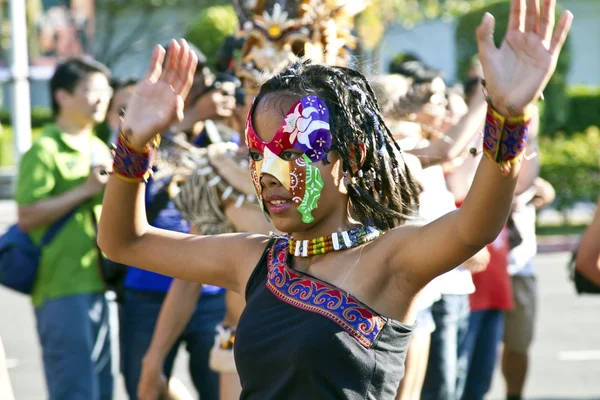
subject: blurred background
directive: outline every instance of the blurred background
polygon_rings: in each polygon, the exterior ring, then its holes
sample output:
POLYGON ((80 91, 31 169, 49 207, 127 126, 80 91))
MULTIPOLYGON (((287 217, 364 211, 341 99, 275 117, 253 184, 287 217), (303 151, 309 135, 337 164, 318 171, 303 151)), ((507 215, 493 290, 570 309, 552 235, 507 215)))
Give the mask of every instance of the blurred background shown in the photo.
MULTIPOLYGON (((568 278, 567 265, 580 236, 592 219, 600 189, 600 0, 560 0, 558 13, 567 8, 575 15, 573 28, 560 58, 556 72, 544 92, 545 99, 541 104, 541 125, 539 143, 541 158, 541 177, 551 183, 557 193, 554 202, 538 211, 537 226, 540 272, 540 313, 527 398, 546 399, 600 399, 600 298, 577 297, 568 278), (577 332, 573 332, 573 324, 578 324, 577 332)), ((215 67, 218 52, 226 38, 235 34, 240 25, 230 0, 12 0, 26 3, 26 38, 12 38, 11 0, 0 0, 0 232, 16 220, 16 206, 12 200, 18 160, 17 134, 13 128, 16 114, 10 89, 15 75, 12 66, 13 45, 27 45, 31 116, 31 136, 34 140, 52 118, 48 82, 58 61, 71 56, 88 54, 110 67, 116 79, 138 78, 144 73, 153 45, 167 43, 170 38, 184 37, 203 51, 209 66, 215 67)), ((469 68, 477 51, 474 31, 486 11, 496 16, 496 40, 501 41, 508 16, 509 0, 370 0, 368 7, 357 16, 354 33, 358 43, 351 56, 353 66, 368 75, 386 74, 408 60, 416 59, 442 73, 448 87, 467 82, 469 68)), ((44 383, 39 349, 28 299, 0 288, 0 335, 7 350, 6 362, 17 399, 36 400, 44 398, 44 383)), ((177 360, 176 375, 190 387, 189 377, 183 372, 186 359, 184 355, 177 360)), ((490 398, 503 399, 503 384, 497 372, 490 398)), ((96 133, 105 140, 109 133, 107 126, 99 125, 96 133)), ((117 399, 125 398, 123 388, 118 386, 117 399)))
MULTIPOLYGON (((185 37, 200 48, 207 56, 209 65, 215 65, 217 52, 225 38, 235 32, 239 20, 229 0, 21 0, 26 2, 28 52, 30 61, 31 123, 34 137, 39 134, 41 126, 51 120, 50 99, 47 82, 58 59, 86 52, 109 66, 116 78, 139 77, 143 72, 153 44, 164 43, 174 37, 185 37)), ((542 168, 541 176, 553 185, 557 193, 555 203, 541 212, 538 225, 555 233, 560 226, 567 233, 579 233, 593 211, 593 204, 600 191, 600 112, 600 0, 564 0, 559 2, 562 9, 570 9, 575 16, 574 26, 556 72, 545 92, 540 143, 542 168)), ((358 16, 355 30, 359 44, 352 54, 356 65, 368 74, 387 73, 391 65, 415 56, 430 67, 443 71, 447 86, 464 81, 471 60, 477 50, 474 31, 484 12, 490 12, 498 19, 496 35, 499 41, 508 12, 508 1, 472 0, 372 0, 369 7, 358 16)), ((3 128, 0 137, 1 196, 10 198, 11 178, 15 162, 11 124, 10 72, 11 26, 8 0, 0 0, 0 99, 0 122, 3 128)))

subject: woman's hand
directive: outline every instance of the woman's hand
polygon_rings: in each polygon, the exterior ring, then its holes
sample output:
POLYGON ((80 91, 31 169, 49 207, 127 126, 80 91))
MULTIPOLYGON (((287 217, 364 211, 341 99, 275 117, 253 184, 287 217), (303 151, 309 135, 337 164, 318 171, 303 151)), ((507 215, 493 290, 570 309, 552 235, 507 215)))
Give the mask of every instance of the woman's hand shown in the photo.
POLYGON ((139 400, 160 400, 168 391, 166 378, 162 372, 163 361, 150 361, 145 358, 142 363, 142 368, 137 390, 137 395, 139 400))
POLYGON ((539 0, 512 0, 510 15, 506 36, 499 49, 494 44, 493 34, 495 21, 492 15, 486 12, 477 31, 478 47, 488 94, 494 107, 504 116, 516 116, 525 114, 526 107, 539 97, 555 70, 558 57, 571 26, 573 15, 567 11, 563 12, 556 30, 554 30, 555 10, 556 0, 543 0, 543 6, 540 14, 539 0))
POLYGON ((167 53, 161 46, 156 46, 145 77, 136 86, 127 106, 124 122, 124 127, 130 130, 128 140, 135 146, 141 148, 157 134, 167 129, 172 123, 183 119, 183 109, 184 101, 191 87, 198 60, 196 55, 189 47, 185 40, 181 39, 178 41, 172 40, 167 53))

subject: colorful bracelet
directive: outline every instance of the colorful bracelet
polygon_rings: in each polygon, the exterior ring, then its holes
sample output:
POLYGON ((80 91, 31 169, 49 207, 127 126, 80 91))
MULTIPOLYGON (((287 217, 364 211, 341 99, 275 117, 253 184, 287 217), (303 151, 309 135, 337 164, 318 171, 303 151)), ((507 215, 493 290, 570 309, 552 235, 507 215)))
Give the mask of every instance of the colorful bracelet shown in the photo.
POLYGON ((488 107, 483 138, 483 149, 485 154, 494 162, 499 164, 503 174, 507 176, 513 165, 519 162, 523 156, 525 151, 527 137, 529 129, 530 119, 527 115, 522 116, 505 118, 490 105, 488 107))
POLYGON ((160 135, 158 135, 141 149, 137 148, 131 144, 127 138, 128 129, 120 126, 113 166, 113 171, 114 175, 128 182, 146 182, 152 173, 152 165, 155 157, 156 151, 160 143, 160 135))

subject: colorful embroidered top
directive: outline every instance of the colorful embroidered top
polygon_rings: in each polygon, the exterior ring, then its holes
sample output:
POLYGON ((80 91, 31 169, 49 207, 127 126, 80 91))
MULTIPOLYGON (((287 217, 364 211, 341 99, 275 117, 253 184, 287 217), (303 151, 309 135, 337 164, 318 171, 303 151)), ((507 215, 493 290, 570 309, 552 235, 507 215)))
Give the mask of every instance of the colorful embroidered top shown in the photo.
POLYGON ((381 316, 345 292, 308 274, 296 271, 289 267, 288 241, 282 237, 271 241, 251 277, 246 290, 247 305, 238 325, 234 348, 236 363, 243 388, 241 399, 365 399, 394 400, 399 382, 404 374, 404 362, 412 328, 381 316))

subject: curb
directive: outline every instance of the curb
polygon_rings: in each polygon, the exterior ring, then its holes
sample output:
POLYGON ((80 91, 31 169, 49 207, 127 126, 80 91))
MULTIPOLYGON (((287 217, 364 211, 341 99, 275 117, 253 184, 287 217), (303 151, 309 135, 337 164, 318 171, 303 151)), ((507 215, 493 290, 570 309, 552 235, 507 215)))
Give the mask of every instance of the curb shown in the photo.
POLYGON ((0 199, 4 200, 8 200, 13 198, 14 189, 16 178, 16 168, 12 167, 0 167, 0 199))
POLYGON ((537 238, 538 253, 568 252, 572 252, 577 249, 579 245, 581 237, 580 235, 553 235, 549 236, 541 236, 537 238))

